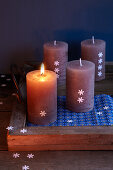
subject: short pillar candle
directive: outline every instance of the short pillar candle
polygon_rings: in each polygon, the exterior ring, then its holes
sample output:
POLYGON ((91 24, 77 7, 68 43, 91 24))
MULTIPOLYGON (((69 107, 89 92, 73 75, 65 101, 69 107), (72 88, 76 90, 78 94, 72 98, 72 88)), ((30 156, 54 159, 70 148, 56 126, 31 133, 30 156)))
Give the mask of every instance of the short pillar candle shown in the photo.
POLYGON ((105 41, 97 39, 96 38, 95 40, 93 35, 92 39, 85 40, 81 42, 81 55, 83 60, 87 60, 92 62, 95 63, 95 80, 98 81, 105 79, 105 49, 106 45, 105 41))
POLYGON ((67 109, 68 109, 74 112, 87 112, 93 109, 94 105, 94 88, 95 70, 95 64, 91 62, 83 60, 76 60, 68 63, 66 71, 66 101, 67 109))
POLYGON ((28 73, 26 77, 27 85, 27 105, 28 117, 28 121, 34 124, 42 125, 46 125, 50 123, 55 121, 57 118, 57 78, 56 74, 52 71, 46 70, 44 72, 43 66, 42 64, 42 68, 41 72, 40 70, 33 71, 28 73))
POLYGON ((44 49, 44 63, 47 69, 50 70, 54 71, 57 75, 58 85, 62 85, 65 84, 66 74, 66 67, 68 59, 68 44, 64 42, 60 41, 53 41, 51 42, 45 43, 43 47, 44 49))

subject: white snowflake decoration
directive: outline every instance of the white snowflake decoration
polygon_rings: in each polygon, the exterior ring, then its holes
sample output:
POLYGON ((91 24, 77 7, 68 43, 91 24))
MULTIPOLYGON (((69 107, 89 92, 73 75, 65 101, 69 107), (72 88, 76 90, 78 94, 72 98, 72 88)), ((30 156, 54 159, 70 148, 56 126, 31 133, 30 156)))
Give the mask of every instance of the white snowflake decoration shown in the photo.
POLYGON ((80 95, 83 95, 84 93, 84 91, 82 89, 78 91, 79 96, 80 95))
POLYGON ((28 170, 29 168, 29 166, 25 165, 23 167, 22 165, 22 170, 28 170))
POLYGON ((14 127, 10 126, 9 126, 5 129, 9 130, 13 130, 14 127))
POLYGON ((26 133, 27 131, 27 129, 21 129, 20 132, 22 133, 26 133))
POLYGON ((0 105, 3 105, 3 103, 4 102, 0 101, 0 105))
POLYGON ((12 96, 17 96, 17 94, 16 93, 12 93, 12 96))
POLYGON ((102 72, 100 70, 98 73, 99 78, 100 77, 102 76, 102 72))
POLYGON ((99 65, 98 68, 98 70, 101 70, 102 69, 102 65, 99 65))
POLYGON ((77 101, 80 103, 81 103, 85 100, 81 97, 80 98, 79 97, 77 101))
POLYGON ((99 52, 98 55, 100 58, 104 55, 103 54, 102 52, 99 52))
POLYGON ((1 87, 6 87, 8 85, 4 84, 1 84, 1 87))
POLYGON ((6 81, 11 81, 11 79, 9 78, 7 78, 6 81))
POLYGON ((7 77, 5 75, 1 75, 1 78, 7 77))
POLYGON ((57 76, 58 80, 60 76, 59 75, 58 73, 57 76))
POLYGON ((17 158, 21 155, 17 153, 13 154, 14 159, 15 158, 17 158))
POLYGON ((110 107, 108 106, 102 107, 105 109, 106 110, 110 107))
POLYGON ((34 157, 35 156, 31 153, 32 154, 28 154, 27 156, 29 159, 34 157))
POLYGON ((59 68, 55 68, 54 70, 56 74, 57 73, 60 71, 59 68))
POLYGON ((47 113, 45 111, 41 111, 40 113, 41 117, 45 116, 47 113))
POLYGON ((54 64, 55 66, 59 66, 59 61, 55 61, 54 64))
POLYGON ((67 120, 68 123, 72 123, 74 121, 72 120, 67 120))
POLYGON ((98 115, 101 115, 103 113, 101 112, 97 112, 98 115))
POLYGON ((101 57, 98 61, 98 62, 100 65, 103 61, 101 57))

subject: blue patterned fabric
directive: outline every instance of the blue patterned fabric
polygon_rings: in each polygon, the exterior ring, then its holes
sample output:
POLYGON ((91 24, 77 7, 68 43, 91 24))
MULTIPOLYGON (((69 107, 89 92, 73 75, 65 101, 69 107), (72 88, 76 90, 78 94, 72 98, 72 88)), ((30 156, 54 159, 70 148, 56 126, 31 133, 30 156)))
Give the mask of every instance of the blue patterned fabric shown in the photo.
MULTIPOLYGON (((58 99, 58 107, 57 120, 53 123, 52 123, 47 126, 101 126, 105 125, 109 126, 113 125, 113 99, 112 97, 108 95, 102 94, 103 95, 99 95, 95 96, 94 101, 94 108, 93 110, 89 112, 79 113, 72 112, 66 109, 65 105, 66 99, 66 97, 64 96, 59 96, 58 99)), ((39 126, 37 125, 32 124, 28 122, 27 122, 27 126, 39 126)))

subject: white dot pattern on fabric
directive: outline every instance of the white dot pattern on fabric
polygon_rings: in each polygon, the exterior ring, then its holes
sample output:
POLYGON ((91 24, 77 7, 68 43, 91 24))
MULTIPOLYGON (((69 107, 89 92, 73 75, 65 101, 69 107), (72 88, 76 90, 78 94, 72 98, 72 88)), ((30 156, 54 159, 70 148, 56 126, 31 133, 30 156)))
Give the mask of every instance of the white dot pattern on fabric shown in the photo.
POLYGON ((8 85, 4 84, 1 84, 1 87, 6 87, 8 85))

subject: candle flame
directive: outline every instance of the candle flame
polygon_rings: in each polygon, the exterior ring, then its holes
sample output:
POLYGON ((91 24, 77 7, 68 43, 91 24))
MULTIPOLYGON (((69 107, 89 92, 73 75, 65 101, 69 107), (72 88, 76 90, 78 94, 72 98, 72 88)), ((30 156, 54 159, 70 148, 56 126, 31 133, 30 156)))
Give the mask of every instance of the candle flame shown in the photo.
POLYGON ((45 74, 44 73, 44 64, 42 62, 41 67, 41 75, 45 74))

